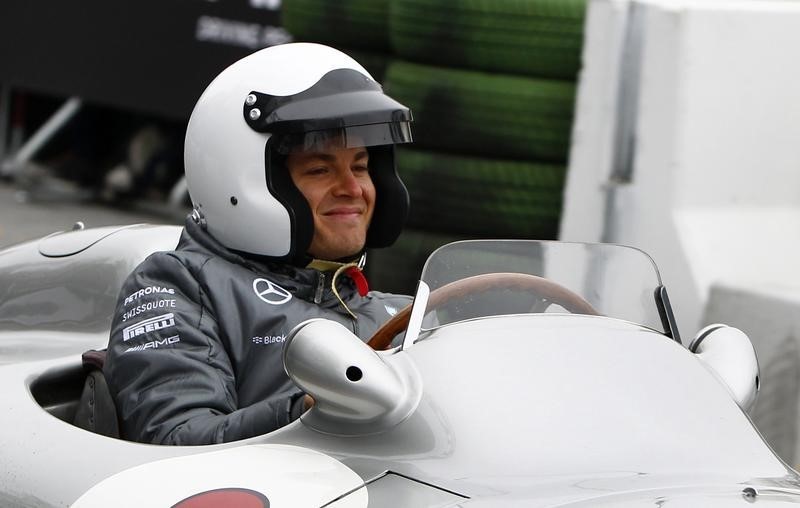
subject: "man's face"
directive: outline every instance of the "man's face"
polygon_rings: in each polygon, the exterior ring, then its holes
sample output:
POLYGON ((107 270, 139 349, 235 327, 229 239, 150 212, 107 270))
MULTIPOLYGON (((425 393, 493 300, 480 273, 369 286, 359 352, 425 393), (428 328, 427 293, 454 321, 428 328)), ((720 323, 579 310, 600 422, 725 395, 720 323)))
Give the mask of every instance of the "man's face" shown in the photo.
POLYGON ((342 148, 329 143, 323 148, 306 151, 293 151, 288 155, 287 164, 293 182, 308 201, 314 221, 314 233, 308 253, 319 259, 334 260, 353 256, 361 251, 365 245, 367 231, 373 214, 376 193, 368 168, 369 155, 365 148, 342 148))

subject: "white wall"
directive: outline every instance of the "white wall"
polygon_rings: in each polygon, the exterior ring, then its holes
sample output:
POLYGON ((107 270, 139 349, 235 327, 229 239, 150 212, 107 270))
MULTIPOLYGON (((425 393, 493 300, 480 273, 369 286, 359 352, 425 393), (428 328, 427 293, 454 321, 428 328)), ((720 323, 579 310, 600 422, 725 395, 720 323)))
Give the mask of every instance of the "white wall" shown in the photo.
POLYGON ((561 232, 562 240, 607 241, 637 246, 650 253, 659 265, 685 342, 699 329, 710 288, 714 282, 743 287, 752 284, 800 287, 800 266, 792 254, 800 249, 800 2, 770 1, 592 0, 589 7, 584 54, 561 232), (631 174, 628 182, 614 183, 614 175, 624 175, 631 174), (625 148, 632 149, 631 163, 626 166, 625 148))

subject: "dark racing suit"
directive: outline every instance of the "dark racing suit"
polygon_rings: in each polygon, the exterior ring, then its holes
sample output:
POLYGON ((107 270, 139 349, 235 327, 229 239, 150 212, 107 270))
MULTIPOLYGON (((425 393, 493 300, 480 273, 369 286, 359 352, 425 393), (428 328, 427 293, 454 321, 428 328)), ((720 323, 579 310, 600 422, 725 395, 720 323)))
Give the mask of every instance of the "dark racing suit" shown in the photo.
POLYGON ((362 298, 349 278, 342 275, 336 282, 341 297, 358 319, 351 318, 331 290, 331 272, 256 261, 227 250, 189 219, 176 251, 151 254, 126 280, 117 304, 104 371, 117 409, 124 438, 145 442, 186 445, 226 442, 266 433, 297 419, 302 409, 302 393, 289 379, 282 366, 282 346, 289 330, 307 319, 322 317, 344 324, 365 341, 381 324, 410 302, 410 297, 374 292, 362 298))

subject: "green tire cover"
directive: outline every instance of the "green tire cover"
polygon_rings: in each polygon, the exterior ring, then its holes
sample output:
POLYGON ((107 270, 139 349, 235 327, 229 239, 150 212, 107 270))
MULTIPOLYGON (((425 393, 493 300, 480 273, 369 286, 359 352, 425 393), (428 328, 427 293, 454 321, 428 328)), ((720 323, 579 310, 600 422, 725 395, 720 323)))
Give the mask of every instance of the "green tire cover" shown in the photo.
POLYGON ((575 84, 570 82, 451 69, 394 61, 388 67, 384 86, 388 94, 411 109, 414 117, 413 131, 416 145, 451 152, 510 159, 541 160, 562 162, 567 159, 574 108, 575 84))
POLYGON ((390 47, 388 37, 388 20, 389 0, 283 0, 281 13, 283 26, 299 41, 315 42, 338 46, 353 47, 388 52, 390 47))
POLYGON ((362 49, 337 46, 337 49, 349 55, 364 67, 368 71, 375 81, 381 83, 384 81, 387 68, 392 58, 390 55, 362 49))
POLYGON ((586 0, 393 0, 390 6, 389 21, 389 37, 393 48, 400 57, 417 61, 515 74, 568 79, 575 79, 580 63, 586 0))
POLYGON ((474 238, 479 237, 491 237, 553 239, 557 236, 562 203, 562 197, 566 168, 560 164, 509 161, 459 156, 410 149, 403 147, 397 150, 397 170, 412 196, 408 226, 415 228, 474 238))

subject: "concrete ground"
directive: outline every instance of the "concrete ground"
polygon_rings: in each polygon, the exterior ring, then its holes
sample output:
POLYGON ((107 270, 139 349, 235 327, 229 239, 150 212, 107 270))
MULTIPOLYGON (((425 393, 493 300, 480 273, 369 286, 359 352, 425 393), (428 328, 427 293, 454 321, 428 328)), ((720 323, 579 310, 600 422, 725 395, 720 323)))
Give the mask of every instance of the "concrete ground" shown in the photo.
POLYGON ((22 242, 38 238, 51 233, 71 228, 78 221, 82 221, 88 227, 142 223, 181 224, 183 212, 151 209, 142 206, 135 209, 122 209, 105 206, 63 196, 46 198, 31 198, 29 193, 8 182, 0 182, 0 249, 22 242))

